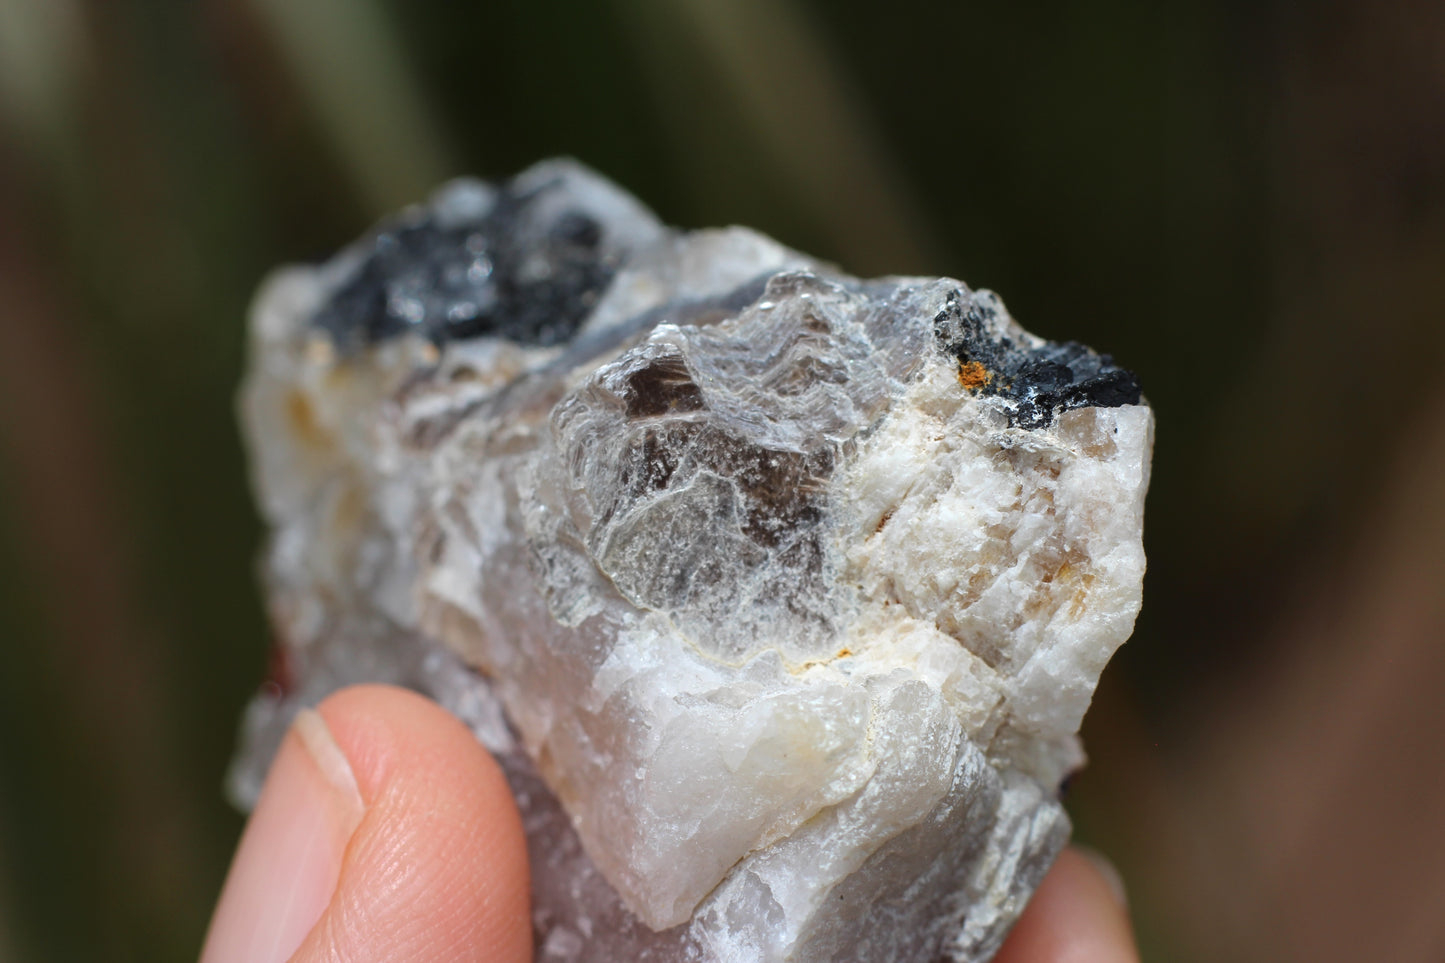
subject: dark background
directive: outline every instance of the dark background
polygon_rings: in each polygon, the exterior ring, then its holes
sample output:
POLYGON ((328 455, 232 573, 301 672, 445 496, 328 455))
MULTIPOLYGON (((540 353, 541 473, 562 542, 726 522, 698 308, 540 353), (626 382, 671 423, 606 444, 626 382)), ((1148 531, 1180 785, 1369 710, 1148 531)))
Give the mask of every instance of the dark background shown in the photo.
POLYGON ((1050 3, 827 0, 625 0, 459 4, 434 0, 0 0, 0 960, 193 960, 242 820, 222 802, 221 783, 242 705, 264 676, 268 637, 252 572, 259 538, 233 415, 247 301, 267 268, 322 256, 453 173, 504 176, 546 155, 572 154, 608 174, 681 226, 746 223, 858 273, 945 273, 997 291, 1035 333, 1090 342, 1138 370, 1160 421, 1147 535, 1150 569, 1138 632, 1110 666, 1084 731, 1093 759, 1070 796, 1082 839, 1109 852, 1125 872, 1146 960, 1439 961, 1445 954, 1445 299, 1445 5, 1424 0, 1050 3))

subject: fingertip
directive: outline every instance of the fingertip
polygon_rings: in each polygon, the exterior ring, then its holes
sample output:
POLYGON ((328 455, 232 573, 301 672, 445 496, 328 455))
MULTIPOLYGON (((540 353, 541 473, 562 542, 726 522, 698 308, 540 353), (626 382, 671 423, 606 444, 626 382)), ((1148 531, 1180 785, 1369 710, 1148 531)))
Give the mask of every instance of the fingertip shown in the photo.
POLYGON ((362 959, 423 959, 440 961, 484 958, 522 963, 532 958, 525 840, 516 807, 500 768, 466 727, 436 704, 416 694, 388 686, 358 686, 331 696, 317 710, 348 764, 366 809, 347 846, 335 894, 293 959, 299 963, 362 959))
POLYGON ((413 693, 386 686, 360 686, 337 693, 318 708, 353 769, 367 811, 351 840, 334 898, 295 958, 300 961, 370 958, 448 960, 475 959, 484 948, 487 959, 529 961, 531 946, 525 842, 516 808, 500 769, 467 729, 439 706, 413 693))
POLYGON ((1076 844, 1070 848, 1086 860, 1107 885, 1118 906, 1127 913, 1128 907, 1128 898, 1122 875, 1114 864, 1100 851, 1091 847, 1076 844))
POLYGON ((1122 880, 1100 854, 1069 847, 1056 861, 996 958, 995 963, 1138 963, 1138 955, 1123 895, 1122 880), (1109 869, 1100 868, 1101 860, 1109 869))
POLYGON ((408 786, 407 775, 426 774, 428 784, 446 778, 460 765, 466 769, 461 774, 475 780, 485 796, 483 804, 515 810, 501 770, 464 724, 431 700, 413 691, 389 685, 367 684, 342 689, 325 699, 316 710, 325 720, 327 728, 347 758, 363 797, 371 804, 408 786))
POLYGON ((344 755, 332 739, 320 714, 307 710, 299 715, 280 747, 257 804, 240 841, 209 928, 201 957, 203 963, 277 963, 288 958, 324 913, 335 892, 349 842, 363 816, 364 806, 344 755))

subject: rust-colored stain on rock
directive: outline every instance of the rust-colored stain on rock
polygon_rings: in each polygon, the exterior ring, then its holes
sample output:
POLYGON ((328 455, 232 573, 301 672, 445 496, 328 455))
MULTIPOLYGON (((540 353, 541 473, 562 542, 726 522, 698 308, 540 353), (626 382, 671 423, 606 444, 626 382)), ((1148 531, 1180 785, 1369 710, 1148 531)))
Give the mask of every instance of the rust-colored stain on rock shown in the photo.
POLYGON ((968 361, 959 363, 958 380, 963 387, 972 391, 978 390, 986 386, 992 378, 991 374, 983 364, 977 361, 968 361))

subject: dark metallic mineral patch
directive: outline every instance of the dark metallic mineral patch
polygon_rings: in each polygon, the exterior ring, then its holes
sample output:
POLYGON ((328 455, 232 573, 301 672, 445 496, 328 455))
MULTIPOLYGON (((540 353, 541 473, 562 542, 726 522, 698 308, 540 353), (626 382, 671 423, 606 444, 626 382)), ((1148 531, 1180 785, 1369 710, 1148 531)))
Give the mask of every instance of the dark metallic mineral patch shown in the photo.
POLYGON ((441 222, 433 211, 412 210, 383 225, 373 236, 361 262, 313 320, 342 350, 355 350, 410 331, 439 344, 449 340, 491 335, 528 345, 552 346, 569 340, 616 272, 616 259, 602 250, 603 225, 583 210, 569 209, 556 214, 540 210, 537 202, 557 185, 520 186, 514 181, 503 186, 486 212, 458 221, 441 222))
POLYGON ((1136 374, 1115 364, 1111 355, 1101 354, 1077 342, 1041 341, 1036 345, 1022 344, 994 332, 992 324, 996 310, 985 295, 969 296, 960 290, 953 295, 935 318, 935 334, 942 348, 958 360, 960 382, 967 388, 1014 402, 1017 406, 1009 413, 1009 425, 1024 428, 1048 427, 1058 412, 1083 407, 1117 407, 1141 403, 1140 383, 1136 374))

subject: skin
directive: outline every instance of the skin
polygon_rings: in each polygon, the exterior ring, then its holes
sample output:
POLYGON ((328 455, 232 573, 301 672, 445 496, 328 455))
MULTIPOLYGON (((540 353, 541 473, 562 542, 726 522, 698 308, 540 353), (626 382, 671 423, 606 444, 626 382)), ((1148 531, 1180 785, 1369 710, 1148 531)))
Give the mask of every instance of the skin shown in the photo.
MULTIPOLYGON (((520 818, 500 769, 465 727, 437 705, 413 693, 384 686, 360 686, 333 695, 314 712, 302 714, 282 745, 228 874, 201 955, 201 963, 329 963, 408 960, 531 963, 528 866, 520 818)), ((997 963, 1138 963, 1117 876, 1094 856, 1070 849, 1060 857, 997 958, 997 963)))

